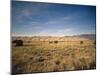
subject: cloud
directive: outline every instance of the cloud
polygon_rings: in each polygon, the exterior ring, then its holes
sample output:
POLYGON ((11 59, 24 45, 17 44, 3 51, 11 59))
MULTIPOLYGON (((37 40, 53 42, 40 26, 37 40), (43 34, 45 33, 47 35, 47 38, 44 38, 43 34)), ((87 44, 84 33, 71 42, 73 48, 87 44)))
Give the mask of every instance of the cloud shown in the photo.
POLYGON ((65 17, 60 17, 62 16, 59 17, 50 19, 50 20, 44 23, 47 25, 56 25, 61 24, 61 25, 68 22, 68 21, 72 19, 72 18, 67 16, 65 17))
POLYGON ((71 20, 75 17, 71 16, 66 16, 61 18, 63 19, 61 20, 68 20, 66 21, 71 20))
POLYGON ((32 15, 33 14, 31 10, 27 9, 25 9, 21 11, 22 15, 28 17, 32 15))
POLYGON ((59 33, 68 32, 70 32, 74 29, 69 28, 64 29, 58 30, 59 33))
POLYGON ((58 28, 52 29, 48 28, 43 30, 42 30, 36 34, 34 34, 32 35, 39 36, 60 36, 71 35, 71 34, 73 30, 73 29, 70 28, 66 29, 68 28, 64 29, 60 28, 62 29, 56 29, 58 28))

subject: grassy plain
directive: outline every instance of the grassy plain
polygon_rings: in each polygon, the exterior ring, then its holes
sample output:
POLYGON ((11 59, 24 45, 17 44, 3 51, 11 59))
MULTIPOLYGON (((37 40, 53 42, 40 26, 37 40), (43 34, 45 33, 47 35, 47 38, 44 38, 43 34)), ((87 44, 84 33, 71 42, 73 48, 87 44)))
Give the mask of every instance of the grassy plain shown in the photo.
POLYGON ((94 41, 89 39, 76 37, 34 37, 22 37, 20 38, 16 38, 23 40, 23 45, 21 46, 16 46, 12 44, 12 72, 17 74, 22 73, 32 73, 47 72, 64 71, 82 70, 95 69, 96 67, 96 47, 94 41))

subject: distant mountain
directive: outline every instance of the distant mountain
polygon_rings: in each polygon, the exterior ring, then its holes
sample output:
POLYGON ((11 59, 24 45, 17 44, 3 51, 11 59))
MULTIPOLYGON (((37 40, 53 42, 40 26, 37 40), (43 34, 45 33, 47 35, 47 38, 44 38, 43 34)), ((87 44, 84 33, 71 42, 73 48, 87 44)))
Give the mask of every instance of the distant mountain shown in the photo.
POLYGON ((80 35, 67 36, 64 37, 77 37, 89 39, 94 40, 96 39, 96 34, 82 34, 80 35))

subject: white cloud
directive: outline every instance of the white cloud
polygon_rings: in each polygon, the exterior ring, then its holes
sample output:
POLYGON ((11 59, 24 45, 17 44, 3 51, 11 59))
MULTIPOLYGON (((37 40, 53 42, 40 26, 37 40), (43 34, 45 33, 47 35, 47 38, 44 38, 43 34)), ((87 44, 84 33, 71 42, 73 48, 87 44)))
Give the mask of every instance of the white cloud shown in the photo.
POLYGON ((24 16, 28 16, 28 17, 32 15, 32 11, 28 9, 24 9, 23 11, 22 9, 22 15, 24 16))
POLYGON ((68 28, 64 29, 58 30, 58 32, 69 32, 73 30, 71 28, 68 28))

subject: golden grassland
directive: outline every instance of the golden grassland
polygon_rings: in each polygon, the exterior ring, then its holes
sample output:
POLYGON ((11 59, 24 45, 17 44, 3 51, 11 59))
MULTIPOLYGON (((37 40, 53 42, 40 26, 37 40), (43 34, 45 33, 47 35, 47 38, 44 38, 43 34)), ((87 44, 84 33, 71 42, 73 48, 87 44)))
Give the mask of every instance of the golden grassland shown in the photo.
POLYGON ((95 69, 96 67, 96 50, 94 40, 85 39, 76 37, 70 38, 71 37, 67 38, 63 37, 64 38, 60 38, 54 37, 56 38, 39 38, 37 41, 37 38, 21 38, 24 42, 23 46, 14 46, 12 43, 12 72, 17 74, 20 73, 31 73, 48 72, 65 71, 82 70, 95 69), (26 39, 28 41, 25 41, 26 39), (55 41, 56 39, 56 43, 55 41))

